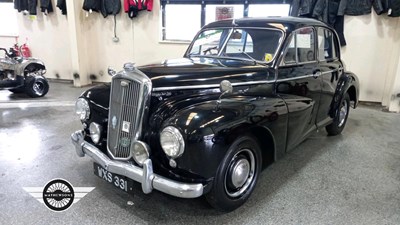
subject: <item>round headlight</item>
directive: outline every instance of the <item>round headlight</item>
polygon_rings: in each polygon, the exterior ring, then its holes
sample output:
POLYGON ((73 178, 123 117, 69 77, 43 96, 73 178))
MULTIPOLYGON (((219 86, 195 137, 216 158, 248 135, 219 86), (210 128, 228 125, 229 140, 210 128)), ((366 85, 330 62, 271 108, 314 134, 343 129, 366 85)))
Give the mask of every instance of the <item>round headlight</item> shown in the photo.
POLYGON ((143 142, 139 141, 135 141, 133 144, 132 148, 133 154, 132 154, 134 161, 140 165, 143 165, 144 161, 149 158, 149 149, 148 145, 143 142))
POLYGON ((160 134, 160 140, 161 146, 166 154, 167 155, 172 158, 176 158, 182 155, 184 151, 184 141, 182 136, 178 129, 174 127, 170 126, 164 128, 160 134))
POLYGON ((76 102, 75 106, 75 110, 76 114, 80 117, 81 120, 87 120, 89 118, 90 114, 90 110, 88 101, 82 98, 79 98, 76 102))
POLYGON ((101 136, 102 128, 99 124, 92 122, 89 127, 90 135, 91 138, 94 143, 97 144, 99 143, 101 136))

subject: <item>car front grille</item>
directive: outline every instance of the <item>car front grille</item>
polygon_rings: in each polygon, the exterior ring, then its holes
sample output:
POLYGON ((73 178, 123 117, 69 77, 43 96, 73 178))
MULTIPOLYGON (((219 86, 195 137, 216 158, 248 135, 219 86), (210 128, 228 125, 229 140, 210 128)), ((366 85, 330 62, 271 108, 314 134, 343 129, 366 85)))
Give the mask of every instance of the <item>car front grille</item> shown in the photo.
POLYGON ((107 145, 109 153, 116 159, 125 160, 129 159, 131 156, 131 146, 133 142, 141 138, 142 124, 147 106, 151 88, 151 81, 142 73, 129 73, 124 72, 123 74, 117 75, 113 78, 111 86, 110 103, 108 125, 108 136, 107 145))

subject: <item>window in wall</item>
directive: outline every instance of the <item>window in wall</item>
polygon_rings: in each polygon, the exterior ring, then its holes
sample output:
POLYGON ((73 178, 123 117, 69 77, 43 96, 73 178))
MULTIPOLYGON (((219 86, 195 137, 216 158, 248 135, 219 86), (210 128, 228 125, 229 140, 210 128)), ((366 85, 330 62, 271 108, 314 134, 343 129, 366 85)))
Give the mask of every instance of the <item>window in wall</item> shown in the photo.
POLYGON ((318 46, 319 60, 322 61, 331 60, 337 58, 335 44, 335 37, 333 33, 329 30, 322 28, 318 28, 318 46))
POLYGON ((18 29, 17 16, 13 3, 5 2, 0 1, 0 36, 18 36, 18 29))
POLYGON ((237 18, 242 18, 244 15, 244 5, 206 5, 206 19, 205 23, 207 24, 216 21, 224 19, 237 18))
POLYGON ((257 17, 276 16, 289 16, 290 4, 250 4, 249 7, 249 12, 248 16, 251 17, 257 17))
POLYGON ((170 40, 177 41, 192 40, 201 27, 201 5, 188 5, 170 4, 165 5, 165 13, 163 16, 164 23, 163 32, 163 40, 170 40))
POLYGON ((279 1, 279 0, 268 1, 256 0, 252 1, 236 0, 161 0, 162 16, 162 40, 175 41, 191 41, 198 30, 203 26, 209 23, 225 19, 238 18, 242 18, 246 16, 253 17, 282 16, 286 16, 289 14, 290 4, 286 4, 286 0, 279 1), (267 2, 274 3, 274 4, 267 4, 267 2), (281 2, 283 4, 275 4, 281 2))

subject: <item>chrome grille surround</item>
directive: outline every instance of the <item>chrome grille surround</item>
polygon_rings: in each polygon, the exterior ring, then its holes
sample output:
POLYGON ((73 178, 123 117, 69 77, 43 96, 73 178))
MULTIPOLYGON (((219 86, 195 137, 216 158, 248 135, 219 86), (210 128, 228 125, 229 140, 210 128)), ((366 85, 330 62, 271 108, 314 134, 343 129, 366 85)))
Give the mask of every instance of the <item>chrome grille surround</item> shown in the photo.
POLYGON ((135 67, 134 69, 126 70, 120 72, 112 78, 110 96, 110 100, 108 120, 107 147, 109 155, 114 159, 119 160, 129 160, 132 156, 131 150, 134 142, 141 139, 143 122, 146 118, 147 113, 150 101, 152 86, 151 80, 143 73, 135 67))

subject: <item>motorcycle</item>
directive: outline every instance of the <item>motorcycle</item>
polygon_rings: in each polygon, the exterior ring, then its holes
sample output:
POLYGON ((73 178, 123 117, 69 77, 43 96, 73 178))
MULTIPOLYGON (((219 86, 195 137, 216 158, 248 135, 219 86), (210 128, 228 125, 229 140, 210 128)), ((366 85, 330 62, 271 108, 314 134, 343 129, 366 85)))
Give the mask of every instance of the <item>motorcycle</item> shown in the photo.
POLYGON ((43 76, 46 72, 46 68, 44 64, 41 60, 35 58, 29 57, 25 57, 26 54, 23 54, 21 45, 17 51, 15 47, 8 51, 4 48, 0 48, 0 52, 4 51, 5 55, 4 59, 0 57, 0 89, 7 89, 14 93, 22 93, 24 92, 31 97, 35 98, 45 96, 48 92, 49 86, 48 80, 43 76))

